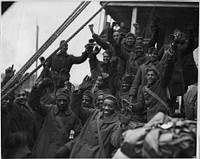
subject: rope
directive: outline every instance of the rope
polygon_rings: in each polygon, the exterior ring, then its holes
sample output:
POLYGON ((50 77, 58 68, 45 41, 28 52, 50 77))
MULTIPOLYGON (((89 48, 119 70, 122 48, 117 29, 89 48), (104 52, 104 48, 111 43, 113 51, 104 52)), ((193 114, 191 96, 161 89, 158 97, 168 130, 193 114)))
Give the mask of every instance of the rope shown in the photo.
POLYGON ((28 79, 41 67, 54 55, 56 54, 59 49, 65 45, 84 28, 98 13, 102 11, 101 10, 109 3, 107 1, 91 18, 87 21, 73 34, 60 46, 47 58, 36 68, 30 73, 27 76, 23 77, 21 81, 12 88, 4 95, 2 96, 2 100, 7 97, 10 93, 16 89, 23 83, 28 79))
POLYGON ((4 94, 6 90, 22 76, 25 72, 42 54, 57 38, 73 21, 87 6, 91 2, 81 2, 79 5, 63 23, 50 37, 41 47, 26 63, 10 80, 6 83, 2 89, 1 93, 4 94))

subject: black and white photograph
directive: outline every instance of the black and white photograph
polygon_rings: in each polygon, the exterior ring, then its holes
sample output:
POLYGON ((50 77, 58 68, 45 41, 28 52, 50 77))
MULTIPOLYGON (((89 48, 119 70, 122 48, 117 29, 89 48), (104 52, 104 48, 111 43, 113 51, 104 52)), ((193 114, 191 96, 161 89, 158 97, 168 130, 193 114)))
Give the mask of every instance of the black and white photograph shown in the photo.
POLYGON ((1 51, 0 55, 1 81, 1 158, 111 158, 115 159, 144 158, 189 158, 196 159, 200 158, 200 96, 198 92, 199 70, 199 0, 147 0, 107 1, 93 0, 89 1, 71 0, 40 0, 15 1, 1 0, 1 51))

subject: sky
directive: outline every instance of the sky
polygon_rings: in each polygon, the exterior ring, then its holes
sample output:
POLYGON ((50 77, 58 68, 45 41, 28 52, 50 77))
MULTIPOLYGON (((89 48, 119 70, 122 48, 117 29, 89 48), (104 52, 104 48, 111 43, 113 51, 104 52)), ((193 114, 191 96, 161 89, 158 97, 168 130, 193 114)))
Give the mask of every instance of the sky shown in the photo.
MULTIPOLYGON (((44 43, 57 29, 67 18, 80 3, 80 1, 74 1, 76 2, 68 1, 59 1, 55 2, 49 1, 26 2, 18 1, 11 6, 3 15, 1 19, 1 25, 2 23, 1 32, 1 73, 5 72, 5 69, 9 67, 13 64, 17 72, 36 51, 36 26, 39 25, 39 38, 38 43, 39 49, 44 43)), ((53 43, 43 54, 42 56, 47 57, 55 50, 57 49, 61 40, 66 40, 81 26, 101 7, 99 2, 91 2, 87 7, 73 22, 53 43)), ((69 46, 68 53, 76 56, 80 56, 84 50, 85 45, 91 37, 91 34, 88 27, 89 24, 94 24, 94 31, 99 34, 102 30, 103 24, 104 12, 102 11, 69 42, 69 46)), ((80 84, 85 75, 90 75, 89 63, 87 59, 83 64, 77 65, 73 65, 71 72, 71 77, 70 81, 75 84, 80 84)), ((31 72, 35 68, 36 64, 34 63, 27 72, 31 72)), ((101 59, 102 55, 100 54, 98 58, 101 59)), ((38 73, 42 70, 40 69, 38 73)))

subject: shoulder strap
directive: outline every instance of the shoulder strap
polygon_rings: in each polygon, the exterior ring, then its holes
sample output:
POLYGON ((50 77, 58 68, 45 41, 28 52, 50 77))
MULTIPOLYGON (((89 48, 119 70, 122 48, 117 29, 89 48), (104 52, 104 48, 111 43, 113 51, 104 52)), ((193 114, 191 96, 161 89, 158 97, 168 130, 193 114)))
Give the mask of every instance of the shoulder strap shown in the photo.
POLYGON ((145 90, 151 95, 155 98, 163 105, 167 108, 167 111, 169 109, 166 103, 155 93, 145 86, 145 90))
POLYGON ((102 156, 102 158, 106 158, 106 155, 103 143, 102 138, 100 131, 100 126, 99 128, 100 124, 100 120, 99 122, 100 116, 100 114, 98 114, 97 119, 97 127, 98 133, 99 143, 100 149, 102 156))

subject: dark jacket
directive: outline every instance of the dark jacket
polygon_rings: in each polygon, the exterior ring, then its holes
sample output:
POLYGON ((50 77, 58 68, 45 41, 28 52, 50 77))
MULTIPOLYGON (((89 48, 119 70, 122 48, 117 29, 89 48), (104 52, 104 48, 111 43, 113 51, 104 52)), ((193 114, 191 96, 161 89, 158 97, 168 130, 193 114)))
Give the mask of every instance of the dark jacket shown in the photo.
MULTIPOLYGON (((173 48, 176 53, 174 57, 173 58, 174 64, 174 68, 172 76, 172 79, 169 85, 169 89, 171 97, 172 96, 181 96, 186 92, 185 85, 184 81, 183 72, 182 60, 185 55, 192 54, 192 51, 194 47, 194 40, 193 36, 189 36, 189 40, 184 43, 185 44, 181 44, 179 43, 174 45, 174 48, 173 48)), ((166 51, 169 47, 169 45, 165 45, 160 49, 158 54, 160 58, 164 55, 164 51, 166 51)))
POLYGON ((89 61, 91 76, 94 80, 96 80, 98 76, 102 73, 106 73, 110 75, 112 74, 112 68, 111 63, 106 63, 106 64, 101 61, 98 60, 95 54, 91 54, 89 57, 89 61))
POLYGON ((114 86, 113 90, 117 91, 118 89, 118 85, 121 81, 121 79, 125 72, 126 66, 126 62, 122 59, 117 56, 114 50, 113 42, 111 43, 109 43, 101 39, 97 34, 93 34, 93 36, 92 36, 97 43, 99 45, 105 50, 110 50, 112 53, 112 57, 115 57, 117 61, 116 61, 117 63, 113 66, 116 67, 114 71, 112 72, 115 72, 112 77, 113 83, 113 88, 114 86))
POLYGON ((33 88, 30 95, 29 102, 33 109, 37 111, 38 113, 44 117, 45 117, 44 123, 37 140, 34 147, 32 154, 32 157, 41 157, 39 158, 45 157, 52 158, 50 157, 55 157, 55 154, 58 149, 66 143, 70 141, 69 139, 70 131, 74 129, 75 135, 75 137, 80 133, 81 129, 81 125, 80 121, 76 115, 68 108, 66 109, 64 113, 61 113, 56 105, 47 105, 40 103, 41 90, 33 87, 33 88), (59 123, 63 123, 64 127, 64 128, 61 126, 63 125, 59 123), (60 117, 61 120, 58 119, 59 117, 57 116, 61 116, 60 117))
MULTIPOLYGON (((141 90, 140 94, 139 92, 138 103, 133 104, 133 111, 138 113, 139 114, 144 115, 140 117, 148 120, 147 121, 147 122, 155 115, 160 111, 165 112, 163 113, 168 113, 168 109, 163 105, 155 98, 146 91, 145 88, 148 85, 145 85, 141 90)), ((166 89, 172 77, 173 65, 173 61, 169 60, 164 67, 164 71, 161 78, 159 78, 157 82, 148 88, 152 91, 158 95, 166 104, 168 103, 167 100, 168 100, 167 95, 167 91, 166 89)))
POLYGON ((69 144, 66 144, 71 151, 70 158, 100 158, 111 157, 111 154, 114 149, 119 147, 120 141, 121 130, 120 126, 120 122, 118 117, 115 113, 112 115, 106 120, 102 118, 102 112, 99 112, 99 110, 82 108, 81 104, 82 94, 80 94, 74 93, 72 97, 71 108, 74 112, 77 116, 78 115, 81 120, 85 122, 84 126, 78 138, 77 137, 77 141, 73 147, 69 144), (97 128, 97 117, 100 116, 100 121, 99 125, 100 129, 100 134, 102 138, 103 146, 105 150, 106 156, 104 156, 101 152, 99 144, 99 138, 97 128))
POLYGON ((136 98, 140 91, 143 86, 147 84, 146 74, 146 70, 149 68, 156 68, 154 69, 158 70, 159 74, 162 73, 162 69, 163 65, 162 67, 163 64, 161 62, 157 61, 156 61, 153 63, 149 61, 145 62, 147 63, 142 64, 139 68, 135 77, 129 93, 129 95, 131 95, 135 97, 136 98))
POLYGON ((8 158, 19 158, 28 157, 28 153, 30 155, 32 149, 35 141, 37 137, 36 122, 34 114, 32 109, 27 105, 19 105, 14 103, 10 103, 10 105, 5 107, 2 104, 1 115, 2 122, 1 125, 2 145, 2 153, 3 157, 8 158))
POLYGON ((125 73, 132 75, 134 75, 135 76, 140 65, 142 65, 145 61, 146 63, 146 57, 144 53, 144 55, 139 57, 135 54, 134 50, 134 48, 132 52, 128 52, 123 49, 122 48, 121 44, 115 44, 115 52, 117 56, 125 61, 126 61, 126 69, 125 73))
POLYGON ((71 68, 73 64, 80 64, 84 62, 84 60, 85 62, 88 56, 88 53, 87 52, 83 52, 81 56, 75 57, 77 56, 70 55, 66 53, 60 53, 55 55, 48 60, 46 64, 44 69, 48 72, 48 69, 52 68, 51 69, 51 70, 56 71, 59 73, 62 69, 65 69, 66 71, 66 76, 71 75, 69 74, 71 69, 71 68))
POLYGON ((183 56, 182 61, 183 73, 183 77, 185 85, 187 88, 190 85, 197 83, 198 79, 198 69, 195 63, 193 55, 193 51, 198 47, 198 41, 195 41, 195 43, 194 47, 191 51, 191 53, 188 53, 188 55, 183 56))
MULTIPOLYGON (((97 34, 93 34, 93 36, 92 36, 97 43, 99 45, 105 50, 109 50, 113 53, 112 56, 112 57, 116 57, 116 56, 113 45, 112 44, 105 41, 100 38, 97 34)), ((117 75, 121 77, 125 72, 125 64, 126 64, 124 60, 120 58, 118 58, 118 62, 116 67, 117 75)))

